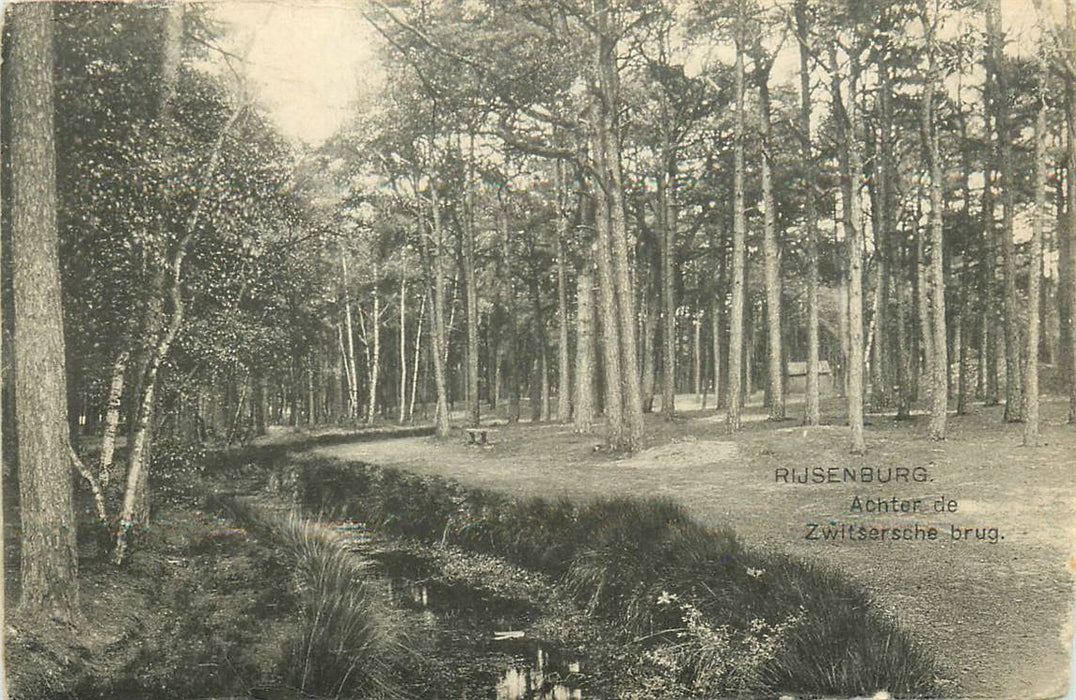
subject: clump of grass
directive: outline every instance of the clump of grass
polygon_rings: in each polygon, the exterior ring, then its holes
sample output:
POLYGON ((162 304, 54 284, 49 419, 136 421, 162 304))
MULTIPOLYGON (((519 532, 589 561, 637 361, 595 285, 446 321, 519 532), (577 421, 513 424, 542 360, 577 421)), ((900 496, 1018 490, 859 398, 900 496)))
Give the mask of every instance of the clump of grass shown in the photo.
POLYGON ((386 599, 371 583, 366 561, 347 549, 334 533, 293 513, 286 516, 261 514, 247 503, 234 499, 220 499, 224 506, 253 529, 269 536, 281 545, 294 561, 293 578, 300 624, 284 644, 278 672, 285 684, 305 697, 347 698, 358 697, 399 697, 398 671, 409 654, 403 642, 402 630, 386 599))
POLYGON ((296 557, 295 578, 299 594, 300 632, 285 648, 281 668, 286 682, 303 693, 335 698, 348 697, 384 697, 398 694, 394 683, 394 667, 400 651, 398 631, 387 608, 368 583, 364 563, 342 546, 339 540, 295 516, 279 519, 274 529, 280 540, 296 557))
POLYGON ((935 662, 890 619, 883 616, 866 593, 838 573, 777 554, 756 552, 743 547, 730 530, 708 528, 691 518, 679 504, 667 499, 611 498, 576 505, 566 500, 518 499, 432 477, 420 477, 388 469, 315 457, 302 461, 299 483, 304 502, 335 507, 347 515, 394 533, 430 541, 448 542, 499 556, 517 564, 558 576, 590 613, 621 626, 640 659, 661 671, 663 680, 652 690, 667 695, 791 692, 844 695, 868 694, 882 689, 903 695, 937 694, 935 662))

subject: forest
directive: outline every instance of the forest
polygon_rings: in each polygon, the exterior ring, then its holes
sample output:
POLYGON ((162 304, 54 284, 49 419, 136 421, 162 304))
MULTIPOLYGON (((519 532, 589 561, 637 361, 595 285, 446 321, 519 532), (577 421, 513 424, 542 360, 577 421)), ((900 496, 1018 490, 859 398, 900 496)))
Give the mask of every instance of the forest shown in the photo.
MULTIPOLYGON (((257 29, 244 36, 209 3, 15 2, 4 9, 2 86, 3 464, 7 616, 25 629, 38 617, 85 627, 88 576, 157 577, 146 564, 175 510, 215 512, 194 490, 212 485, 230 518, 256 520, 226 465, 288 443, 433 431, 430 450, 471 430, 494 431, 493 450, 541 426, 560 426, 599 460, 622 465, 680 431, 744 446, 765 428, 790 427, 786 467, 799 467, 823 429, 837 461, 900 450, 901 440, 951 446, 967 417, 1022 444, 1019 459, 1049 463, 1049 446, 1072 445, 1076 398, 1076 9, 1056 0, 363 0, 348 7, 369 31, 378 78, 331 137, 314 144, 283 134, 248 71, 257 29)), ((906 640, 905 668, 865 680, 807 682, 769 655, 750 673, 707 666, 705 650, 676 661, 676 685, 602 686, 639 697, 786 690, 847 694, 887 689, 919 695, 952 693, 906 640)), ((348 679, 316 691, 304 675, 297 695, 248 694, 253 697, 349 697, 443 692, 348 679)), ((574 581, 568 588, 600 619, 606 588, 585 595, 578 561, 564 570, 492 544, 482 551, 574 581)), ((108 697, 121 686, 68 687, 43 673, 16 676, 17 697, 108 697)), ((682 522, 652 503, 631 516, 567 508, 577 535, 604 517, 682 522)), ((762 616, 773 639, 801 619, 785 611, 762 616)), ((301 543, 314 536, 293 522, 263 526, 301 543)), ((298 491, 331 500, 331 489, 299 478, 298 491)), ((662 640, 653 616, 632 631, 662 640)), ((34 660, 32 643, 8 635, 21 657, 34 660)), ((685 621, 710 610, 697 601, 677 612, 685 621)), ((357 480, 322 465, 327 484, 357 480)))

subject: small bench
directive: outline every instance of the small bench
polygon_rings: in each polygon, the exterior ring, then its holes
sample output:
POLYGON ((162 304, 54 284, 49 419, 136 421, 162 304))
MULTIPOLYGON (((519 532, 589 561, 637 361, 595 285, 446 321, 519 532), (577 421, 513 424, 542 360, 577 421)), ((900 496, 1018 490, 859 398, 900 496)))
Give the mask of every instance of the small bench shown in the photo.
POLYGON ((487 445, 488 443, 487 435, 496 432, 495 429, 486 427, 479 427, 475 428, 465 428, 465 431, 469 437, 468 445, 476 444, 487 445))

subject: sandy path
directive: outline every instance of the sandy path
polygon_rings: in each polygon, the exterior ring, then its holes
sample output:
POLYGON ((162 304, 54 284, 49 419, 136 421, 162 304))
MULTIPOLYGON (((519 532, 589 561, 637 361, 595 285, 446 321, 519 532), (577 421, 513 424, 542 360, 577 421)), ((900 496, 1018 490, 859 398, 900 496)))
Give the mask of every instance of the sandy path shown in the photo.
MULTIPOLYGON (((856 579, 921 642, 935 650, 946 673, 966 696, 1008 698, 1055 697, 1064 693, 1069 673, 1066 621, 1072 619, 1072 576, 1068 566, 1076 521, 1076 429, 1056 423, 1044 426, 1045 446, 1032 450, 1019 447, 1021 426, 1003 425, 993 409, 953 420, 950 440, 940 444, 923 439, 923 424, 895 424, 878 419, 868 433, 869 456, 858 458, 847 455, 845 429, 825 426, 810 430, 753 422, 734 442, 723 439, 712 417, 683 420, 671 425, 654 421, 646 438, 652 447, 625 461, 594 453, 598 439, 558 426, 519 426, 497 431, 492 448, 466 447, 461 439, 418 438, 320 448, 324 454, 453 478, 467 484, 503 490, 523 496, 667 495, 681 502, 706 524, 732 527, 749 545, 783 550, 836 567, 856 579), (776 468, 873 469, 924 468, 931 481, 895 484, 775 483, 776 468), (805 540, 809 524, 835 521, 856 525, 937 527, 937 541, 833 542, 805 540), (853 495, 875 499, 922 499, 920 513, 856 514, 849 512, 853 495), (950 527, 996 527, 1003 538, 994 545, 985 540, 953 541, 950 527), (933 513, 933 501, 941 496, 958 501, 956 513, 933 513)), ((1045 418, 1059 418, 1060 406, 1046 405, 1045 418)))

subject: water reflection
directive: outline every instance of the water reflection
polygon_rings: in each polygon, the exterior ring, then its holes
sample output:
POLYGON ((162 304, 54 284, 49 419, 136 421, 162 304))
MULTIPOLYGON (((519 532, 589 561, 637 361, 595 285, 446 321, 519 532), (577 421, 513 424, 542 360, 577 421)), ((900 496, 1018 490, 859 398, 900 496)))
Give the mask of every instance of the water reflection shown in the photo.
POLYGON ((534 659, 529 663, 525 661, 513 664, 507 668, 495 689, 495 697, 499 700, 573 700, 583 698, 582 690, 573 682, 581 679, 573 677, 580 673, 582 664, 578 659, 564 658, 539 644, 532 643, 529 659, 534 659))
POLYGON ((463 582, 438 580, 436 564, 428 557, 394 547, 362 523, 348 521, 335 526, 350 550, 361 551, 374 563, 389 594, 397 606, 411 610, 421 618, 421 624, 430 630, 449 629, 457 631, 452 636, 454 645, 467 638, 477 657, 510 658, 498 680, 486 686, 490 696, 502 700, 574 700, 584 698, 580 685, 584 684, 583 663, 577 656, 571 656, 532 637, 530 632, 541 613, 532 601, 499 595, 463 582))

